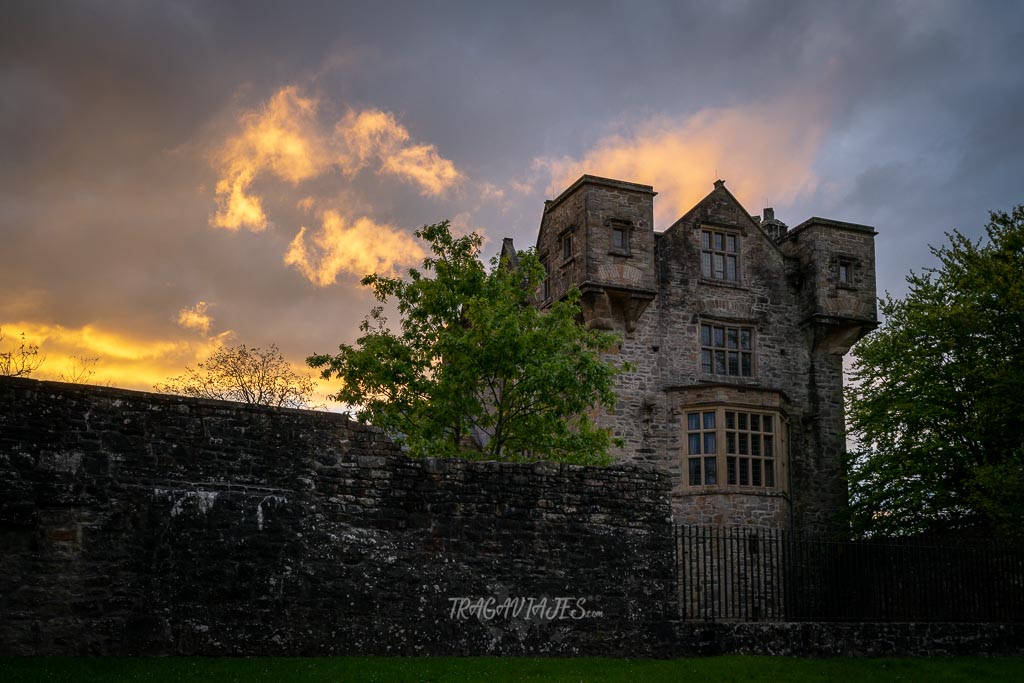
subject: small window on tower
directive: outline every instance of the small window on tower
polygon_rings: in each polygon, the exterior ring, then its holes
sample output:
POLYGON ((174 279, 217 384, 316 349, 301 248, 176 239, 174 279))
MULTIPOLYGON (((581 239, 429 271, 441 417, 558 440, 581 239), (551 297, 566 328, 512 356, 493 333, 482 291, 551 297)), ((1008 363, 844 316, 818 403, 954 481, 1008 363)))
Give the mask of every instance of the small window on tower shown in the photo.
POLYGON ((838 264, 838 279, 839 283, 852 286, 854 284, 853 269, 854 271, 853 264, 849 259, 839 259, 838 264))
POLYGON ((571 232, 562 236, 561 241, 562 252, 563 260, 568 260, 572 258, 573 254, 573 236, 571 232))
POLYGON ((615 227, 612 231, 612 247, 617 250, 624 251, 628 249, 628 240, 626 228, 615 227))

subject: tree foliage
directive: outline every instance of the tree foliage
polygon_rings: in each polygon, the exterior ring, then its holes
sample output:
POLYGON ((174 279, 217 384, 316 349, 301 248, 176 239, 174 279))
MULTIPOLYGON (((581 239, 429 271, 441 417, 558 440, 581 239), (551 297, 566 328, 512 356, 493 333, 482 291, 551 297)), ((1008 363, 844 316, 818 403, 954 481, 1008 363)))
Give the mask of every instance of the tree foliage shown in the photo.
POLYGON ((949 245, 931 249, 940 266, 907 277, 909 292, 903 300, 888 296, 880 302, 886 325, 862 340, 854 349, 855 359, 847 401, 849 426, 862 447, 849 460, 853 522, 860 532, 914 533, 983 525, 998 530, 1020 529, 1024 520, 1024 451, 1021 444, 1024 403, 1024 205, 1009 213, 992 212, 986 238, 976 243, 957 232, 948 235, 949 245))
POLYGON ((265 349, 243 345, 231 347, 221 347, 194 368, 186 367, 185 374, 168 379, 166 383, 154 385, 157 391, 201 398, 233 401, 279 407, 310 408, 315 384, 312 378, 296 373, 274 344, 265 349))
MULTIPOLYGON (((28 376, 42 365, 45 360, 45 355, 41 354, 37 345, 27 343, 25 333, 20 333, 20 343, 16 341, 12 346, 0 352, 0 376, 28 376)), ((5 335, 0 328, 0 345, 4 343, 5 335)))
POLYGON ((338 355, 313 355, 307 361, 327 378, 338 377, 344 386, 333 398, 359 408, 359 418, 381 427, 404 443, 412 455, 475 457, 502 460, 552 459, 583 464, 609 463, 610 434, 594 425, 588 413, 595 404, 613 405, 612 381, 617 369, 602 359, 600 352, 616 343, 615 336, 588 329, 578 322, 577 291, 542 312, 529 304, 544 278, 543 266, 532 252, 519 252, 515 268, 492 260, 489 272, 478 258, 483 239, 476 234, 453 238, 447 222, 424 227, 415 234, 430 244, 432 255, 423 260, 422 270, 410 269, 405 279, 374 274, 362 279, 380 303, 365 319, 355 346, 341 345, 338 355), (388 327, 382 305, 394 301, 401 322, 395 331, 388 327), (474 440, 480 450, 467 447, 474 440))

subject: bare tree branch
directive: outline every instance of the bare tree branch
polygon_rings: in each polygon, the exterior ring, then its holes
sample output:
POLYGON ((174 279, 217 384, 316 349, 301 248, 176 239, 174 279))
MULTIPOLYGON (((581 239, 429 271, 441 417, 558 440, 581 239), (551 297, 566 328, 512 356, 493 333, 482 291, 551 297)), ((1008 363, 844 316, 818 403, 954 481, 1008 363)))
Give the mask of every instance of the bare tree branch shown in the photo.
POLYGON ((194 369, 187 367, 185 374, 170 378, 163 384, 154 385, 157 391, 201 398, 228 400, 279 407, 310 408, 315 384, 312 378, 295 372, 274 344, 265 349, 243 345, 220 348, 194 369))

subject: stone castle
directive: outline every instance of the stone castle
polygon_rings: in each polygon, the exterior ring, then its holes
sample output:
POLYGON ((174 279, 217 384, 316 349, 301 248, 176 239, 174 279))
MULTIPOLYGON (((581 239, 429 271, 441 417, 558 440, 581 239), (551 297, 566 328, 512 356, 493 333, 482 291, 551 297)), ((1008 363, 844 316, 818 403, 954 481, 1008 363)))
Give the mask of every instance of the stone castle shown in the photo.
POLYGON ((814 217, 789 230, 767 207, 761 217, 750 215, 719 179, 707 196, 663 232, 654 232, 653 203, 656 192, 650 186, 585 175, 545 205, 536 248, 548 274, 540 295, 542 307, 565 295, 571 284, 580 288, 582 316, 590 326, 619 332, 621 344, 614 352, 633 369, 617 376, 618 405, 597 420, 625 442, 619 460, 650 463, 672 474, 673 508, 679 522, 711 526, 741 525, 818 533, 833 530, 848 497, 841 464, 845 441, 842 358, 854 342, 877 326, 873 227, 814 217))

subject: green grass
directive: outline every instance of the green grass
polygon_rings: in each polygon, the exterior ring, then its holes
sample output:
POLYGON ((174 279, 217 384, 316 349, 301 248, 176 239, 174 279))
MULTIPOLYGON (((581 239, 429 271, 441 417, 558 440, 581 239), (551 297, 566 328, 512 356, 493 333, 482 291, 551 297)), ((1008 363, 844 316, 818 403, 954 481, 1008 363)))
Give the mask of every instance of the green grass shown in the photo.
POLYGON ((725 656, 674 660, 491 658, 396 658, 354 657, 320 658, 0 658, 0 680, 7 682, 62 681, 168 681, 192 683, 203 681, 329 681, 333 683, 379 682, 506 681, 576 681, 594 682, 627 681, 631 683, 729 681, 820 681, 834 683, 845 681, 928 681, 1024 681, 1024 658, 972 658, 872 659, 862 658, 802 659, 777 657, 725 656))

